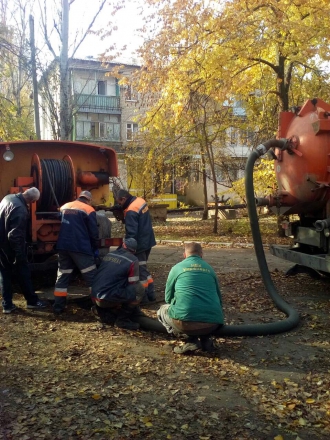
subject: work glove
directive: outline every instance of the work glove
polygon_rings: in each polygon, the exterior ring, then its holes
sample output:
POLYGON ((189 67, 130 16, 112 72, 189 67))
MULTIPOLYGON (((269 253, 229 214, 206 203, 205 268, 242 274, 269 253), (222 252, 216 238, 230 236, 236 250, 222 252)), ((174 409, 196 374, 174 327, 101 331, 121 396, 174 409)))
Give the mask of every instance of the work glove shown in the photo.
POLYGON ((108 211, 114 212, 112 211, 118 210, 120 210, 118 211, 122 210, 122 206, 120 204, 116 204, 108 209, 110 210, 108 211))
POLYGON ((117 204, 110 208, 109 209, 113 214, 117 221, 122 221, 124 224, 124 214, 122 206, 118 204, 117 204))

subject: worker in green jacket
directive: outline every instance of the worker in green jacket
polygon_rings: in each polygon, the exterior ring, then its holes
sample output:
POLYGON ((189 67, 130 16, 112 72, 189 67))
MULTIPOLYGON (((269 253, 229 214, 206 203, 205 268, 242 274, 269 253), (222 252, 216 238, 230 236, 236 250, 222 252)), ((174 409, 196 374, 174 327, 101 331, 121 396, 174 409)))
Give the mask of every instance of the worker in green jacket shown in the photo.
POLYGON ((178 336, 188 335, 188 340, 183 346, 175 347, 174 352, 180 354, 187 353, 199 349, 206 351, 213 349, 213 343, 209 336, 224 322, 221 293, 217 277, 213 269, 208 263, 203 260, 203 253, 201 245, 195 242, 185 243, 184 260, 173 267, 168 276, 165 291, 165 300, 167 304, 161 306, 157 313, 158 320, 166 327, 168 333, 178 336))

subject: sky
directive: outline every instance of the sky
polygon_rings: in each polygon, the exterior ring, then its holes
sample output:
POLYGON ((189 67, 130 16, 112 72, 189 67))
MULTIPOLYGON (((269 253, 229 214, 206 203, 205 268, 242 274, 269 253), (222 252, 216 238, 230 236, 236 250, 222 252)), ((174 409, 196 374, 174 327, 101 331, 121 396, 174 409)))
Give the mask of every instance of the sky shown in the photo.
MULTIPOLYGON (((96 22, 95 28, 107 28, 109 21, 113 21, 118 28, 112 35, 102 42, 100 37, 89 35, 76 54, 76 57, 80 57, 84 58, 90 56, 97 58, 99 54, 114 44, 119 49, 126 45, 128 49, 122 53, 119 60, 128 63, 138 59, 134 52, 143 42, 143 38, 138 35, 138 30, 143 24, 143 20, 141 15, 143 0, 125 0, 125 7, 119 11, 112 17, 109 10, 103 10, 101 15, 96 22)), ((93 13, 91 9, 91 0, 77 0, 71 5, 70 12, 70 28, 72 36, 76 30, 87 24, 90 20, 93 13)))
MULTIPOLYGON (((115 59, 125 63, 137 63, 140 61, 134 51, 143 44, 144 38, 139 34, 139 30, 144 24, 142 13, 146 13, 146 5, 144 0, 107 0, 106 6, 102 10, 95 22, 93 27, 95 31, 102 29, 112 29, 115 25, 117 29, 102 42, 101 37, 89 34, 74 55, 77 58, 95 57, 96 58, 112 46, 116 46, 115 53, 125 46, 128 48, 115 59), (123 8, 113 14, 113 7, 107 4, 122 2, 123 8)), ((25 21, 31 14, 34 18, 35 40, 37 49, 39 50, 44 61, 53 60, 53 55, 49 50, 45 42, 42 22, 46 20, 49 40, 56 56, 60 55, 61 46, 59 35, 61 30, 60 19, 62 7, 62 0, 25 0, 27 7, 25 11, 25 21)), ((77 41, 79 41, 91 22, 102 0, 68 0, 71 4, 69 13, 70 21, 69 27, 71 47, 68 55, 72 57, 72 49, 75 37, 78 35, 77 41)), ((20 26, 19 1, 8 0, 9 9, 8 22, 13 26, 20 26)))

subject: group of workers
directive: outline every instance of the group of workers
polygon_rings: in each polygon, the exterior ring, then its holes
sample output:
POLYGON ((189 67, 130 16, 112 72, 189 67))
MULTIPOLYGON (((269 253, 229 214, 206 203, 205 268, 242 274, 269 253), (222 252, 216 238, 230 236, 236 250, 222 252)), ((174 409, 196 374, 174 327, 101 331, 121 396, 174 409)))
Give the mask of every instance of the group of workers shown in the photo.
MULTIPOLYGON (((127 190, 121 189, 116 193, 116 202, 123 212, 123 221, 125 225, 125 235, 122 245, 117 249, 108 253, 97 267, 96 260, 99 256, 98 245, 98 229, 96 213, 92 205, 92 194, 88 191, 82 191, 76 201, 67 203, 60 208, 61 216, 61 225, 56 247, 58 252, 58 271, 55 285, 53 311, 56 315, 62 313, 66 306, 69 283, 74 270, 78 269, 88 286, 93 303, 92 312, 99 321, 130 330, 137 330, 140 326, 133 318, 141 314, 140 305, 156 300, 153 279, 146 265, 151 249, 156 243, 151 218, 146 201, 142 198, 133 196, 127 190)), ((201 349, 205 351, 212 350, 213 346, 210 336, 223 322, 221 293, 216 274, 210 265, 204 261, 202 247, 198 242, 185 243, 184 260, 176 265, 170 270, 165 289, 165 305, 161 306, 157 313, 158 320, 164 325, 168 333, 186 340, 182 346, 175 347, 174 351, 181 354, 201 349)), ((17 272, 20 285, 28 308, 43 308, 48 305, 40 300, 34 291, 28 264, 25 241, 28 219, 28 204, 39 200, 40 194, 37 188, 30 188, 24 192, 5 196, 0 205, 0 287, 2 294, 3 313, 8 314, 17 309, 12 300, 11 278, 13 269, 17 272)))

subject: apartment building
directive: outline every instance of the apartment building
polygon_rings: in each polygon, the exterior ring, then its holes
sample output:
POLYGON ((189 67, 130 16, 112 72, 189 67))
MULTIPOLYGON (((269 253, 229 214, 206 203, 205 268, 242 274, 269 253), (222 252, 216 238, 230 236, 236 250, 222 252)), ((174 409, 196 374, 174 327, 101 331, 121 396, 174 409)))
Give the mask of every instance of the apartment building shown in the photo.
MULTIPOLYGON (((85 59, 72 59, 69 63, 70 91, 70 107, 72 118, 72 132, 71 140, 83 141, 95 143, 102 143, 115 149, 119 154, 123 152, 126 143, 131 141, 138 127, 135 121, 137 114, 141 111, 138 94, 134 92, 129 82, 129 78, 135 70, 139 69, 139 65, 122 65, 118 63, 103 63, 90 57, 85 59), (127 77, 127 84, 120 86, 118 76, 113 73, 113 69, 117 69, 120 76, 127 77)), ((56 121, 56 111, 59 107, 59 85, 54 79, 57 75, 52 75, 51 96, 53 105, 46 99, 45 94, 41 94, 41 102, 42 114, 41 119, 42 139, 53 139, 56 135, 56 130, 52 126, 56 121)))

